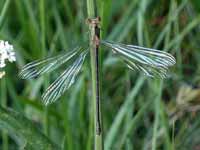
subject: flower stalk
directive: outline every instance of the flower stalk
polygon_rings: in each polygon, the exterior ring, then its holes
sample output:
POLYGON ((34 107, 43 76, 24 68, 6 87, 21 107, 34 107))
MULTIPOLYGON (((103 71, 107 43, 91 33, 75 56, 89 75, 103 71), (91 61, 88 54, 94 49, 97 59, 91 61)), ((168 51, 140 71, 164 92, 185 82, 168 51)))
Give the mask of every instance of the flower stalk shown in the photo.
MULTIPOLYGON (((6 72, 4 70, 5 66, 6 68, 6 63, 8 62, 12 62, 16 61, 16 58, 13 46, 6 41, 0 40, 0 74, 1 84, 1 88, 2 90, 0 92, 1 106, 6 107, 7 107, 7 99, 6 92, 7 94, 6 82, 6 78, 2 79, 5 76, 6 72)), ((3 129, 2 136, 2 149, 4 150, 8 150, 8 136, 6 131, 4 130, 3 129)))

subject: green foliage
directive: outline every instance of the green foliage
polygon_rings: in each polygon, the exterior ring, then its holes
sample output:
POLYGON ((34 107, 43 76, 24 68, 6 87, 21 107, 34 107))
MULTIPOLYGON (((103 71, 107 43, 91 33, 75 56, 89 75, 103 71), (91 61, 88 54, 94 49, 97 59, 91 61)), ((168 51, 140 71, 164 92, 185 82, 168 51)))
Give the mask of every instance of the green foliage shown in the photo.
MULTIPOLYGON (((166 50, 175 56, 177 60, 177 64, 171 70, 171 77, 162 81, 158 79, 148 79, 138 73, 131 71, 112 55, 108 49, 101 47, 102 63, 102 109, 103 116, 104 136, 105 150, 120 149, 130 150, 135 149, 144 149, 191 150, 199 148, 200 138, 200 120, 198 116, 199 105, 200 61, 199 41, 200 37, 199 26, 200 22, 199 9, 199 0, 159 0, 111 0, 97 0, 98 13, 101 17, 102 21, 101 30, 103 38, 109 40, 166 50), (185 83, 188 88, 184 91, 185 83)), ((40 100, 41 95, 46 87, 60 74, 63 68, 51 74, 37 79, 26 81, 22 80, 17 77, 20 68, 28 62, 47 56, 52 56, 58 53, 62 50, 69 50, 75 46, 80 45, 87 40, 88 34, 88 26, 84 23, 87 16, 87 1, 77 0, 72 1, 68 0, 0 0, 0 39, 8 40, 14 45, 17 55, 17 63, 7 65, 6 76, 4 80, 0 80, 0 102, 5 107, 9 107, 9 109, 0 107, 0 127, 2 132, 0 149, 7 150, 5 149, 13 150, 17 143, 20 148, 26 147, 26 149, 48 149, 48 145, 54 149, 54 143, 63 149, 76 150, 84 149, 89 150, 93 149, 94 138, 91 90, 91 77, 89 56, 82 70, 82 71, 74 85, 66 93, 59 101, 45 109, 40 100)))
POLYGON ((59 149, 56 145, 52 143, 34 126, 34 123, 25 118, 22 114, 15 112, 11 110, 0 107, 0 128, 2 129, 6 129, 9 134, 19 145, 21 149, 38 150, 47 150, 45 149, 52 150, 57 150, 59 149))

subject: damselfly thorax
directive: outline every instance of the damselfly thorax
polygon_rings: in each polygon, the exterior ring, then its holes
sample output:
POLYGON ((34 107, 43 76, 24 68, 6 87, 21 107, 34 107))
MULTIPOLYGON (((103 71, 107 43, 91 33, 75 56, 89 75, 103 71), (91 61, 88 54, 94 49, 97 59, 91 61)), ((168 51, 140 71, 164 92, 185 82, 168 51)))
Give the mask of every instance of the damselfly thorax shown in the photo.
POLYGON ((95 17, 97 18, 90 18, 86 19, 86 23, 90 26, 91 30, 90 30, 92 33, 91 37, 93 42, 95 43, 96 47, 99 47, 100 43, 100 24, 101 18, 99 17, 95 17))
MULTIPOLYGON (((87 25, 88 23, 91 30, 90 37, 93 45, 95 45, 94 50, 98 50, 99 46, 103 45, 110 49, 114 52, 115 56, 122 60, 131 70, 139 70, 145 75, 149 77, 155 77, 166 78, 168 75, 168 68, 174 65, 176 61, 174 57, 170 54, 166 52, 154 49, 137 46, 126 44, 117 43, 104 40, 100 40, 100 21, 101 21, 99 17, 91 19, 87 19, 87 25)), ((57 56, 43 59, 32 62, 28 64, 23 67, 20 73, 21 78, 28 79, 36 77, 53 71, 66 64, 66 69, 47 89, 44 93, 42 97, 43 100, 46 105, 50 103, 54 102, 61 97, 66 90, 73 84, 77 76, 80 71, 86 57, 88 55, 89 49, 84 46, 79 46, 71 50, 64 52, 57 56), (74 61, 70 63, 73 59, 74 61)))

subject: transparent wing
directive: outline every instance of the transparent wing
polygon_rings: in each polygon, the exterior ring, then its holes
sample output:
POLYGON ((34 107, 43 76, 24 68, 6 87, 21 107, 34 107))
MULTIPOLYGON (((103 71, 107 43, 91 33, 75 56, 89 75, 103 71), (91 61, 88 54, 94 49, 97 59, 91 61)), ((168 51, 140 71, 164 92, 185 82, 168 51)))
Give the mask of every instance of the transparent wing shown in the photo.
POLYGON ((85 51, 80 54, 80 55, 71 66, 64 71, 54 82, 50 85, 42 96, 43 102, 47 105, 51 103, 56 101, 70 86, 74 83, 75 79, 81 68, 86 56, 88 52, 88 50, 85 51))
POLYGON ((56 69, 69 60, 78 53, 81 49, 81 47, 77 47, 70 51, 71 52, 66 52, 57 56, 34 61, 34 62, 29 63, 23 67, 20 73, 19 74, 20 78, 24 79, 28 79, 36 77, 45 73, 48 73, 56 69))
POLYGON ((168 67, 174 65, 176 62, 175 58, 170 54, 169 53, 153 49, 141 47, 139 46, 129 45, 121 44, 105 41, 101 41, 102 44, 108 47, 112 48, 113 52, 117 54, 123 59, 130 69, 142 71, 145 75, 152 77, 157 76, 163 78, 167 77, 168 67))

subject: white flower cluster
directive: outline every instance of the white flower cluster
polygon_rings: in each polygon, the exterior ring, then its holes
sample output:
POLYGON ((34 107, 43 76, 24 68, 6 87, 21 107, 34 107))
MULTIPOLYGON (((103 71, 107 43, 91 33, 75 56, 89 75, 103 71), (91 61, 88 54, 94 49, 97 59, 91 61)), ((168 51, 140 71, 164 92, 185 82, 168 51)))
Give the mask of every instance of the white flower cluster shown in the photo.
POLYGON ((4 74, 5 76, 5 71, 3 71, 1 72, 0 70, 0 79, 3 78, 4 74))
POLYGON ((16 61, 15 53, 12 45, 11 45, 6 41, 4 41, 0 40, 0 78, 1 78, 5 75, 5 71, 1 71, 3 67, 4 68, 6 65, 6 61, 12 62, 16 61))

